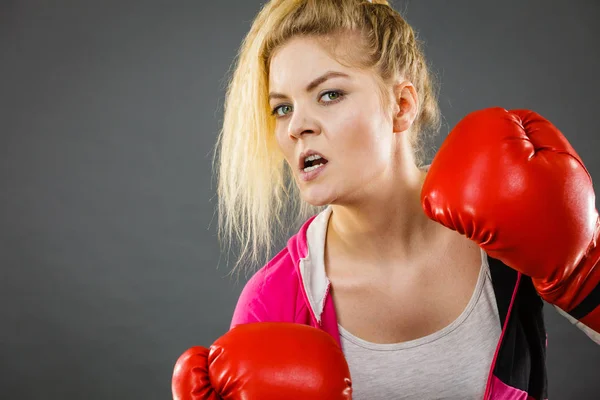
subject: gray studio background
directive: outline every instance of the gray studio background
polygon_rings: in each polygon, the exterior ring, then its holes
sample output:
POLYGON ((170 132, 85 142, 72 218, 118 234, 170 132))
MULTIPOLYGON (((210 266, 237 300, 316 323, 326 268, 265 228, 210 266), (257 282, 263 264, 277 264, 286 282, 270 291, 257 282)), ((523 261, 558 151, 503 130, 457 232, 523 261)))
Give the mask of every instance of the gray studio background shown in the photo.
MULTIPOLYGON (((63 1, 1 0, 0 7, 0 399, 169 399, 172 368, 177 357, 191 345, 208 345, 227 330, 241 285, 226 277, 228 269, 216 238, 215 183, 211 175, 211 156, 221 121, 227 72, 262 0, 196 1, 123 0, 119 1, 63 1)), ((567 135, 596 180, 600 180, 599 138, 600 4, 595 1, 412 1, 393 1, 427 43, 426 52, 442 82, 441 105, 446 122, 436 143, 468 112, 490 106, 534 109, 554 122, 567 135)), ((600 399, 600 348, 547 306, 549 399, 600 399)))

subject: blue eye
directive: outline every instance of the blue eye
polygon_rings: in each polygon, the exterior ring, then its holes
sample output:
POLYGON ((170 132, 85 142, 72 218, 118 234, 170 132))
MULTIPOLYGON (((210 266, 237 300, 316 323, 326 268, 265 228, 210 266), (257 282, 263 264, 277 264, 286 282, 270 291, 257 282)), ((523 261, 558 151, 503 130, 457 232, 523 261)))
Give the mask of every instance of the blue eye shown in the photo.
MULTIPOLYGON (((337 90, 333 90, 323 93, 319 98, 319 100, 325 97, 325 96, 329 96, 329 100, 323 101, 324 105, 330 105, 339 102, 345 94, 344 92, 337 90)), ((271 115, 278 117, 284 117, 294 109, 291 105, 283 104, 285 105, 280 105, 276 107, 271 111, 271 115), (278 112, 282 109, 283 113, 278 112)))
POLYGON ((327 95, 330 96, 331 101, 328 102, 330 102, 334 101, 338 99, 342 96, 342 93, 338 91, 329 91, 325 93, 320 97, 322 98, 327 95))
POLYGON ((290 111, 291 111, 292 107, 288 105, 282 105, 276 107, 272 110, 271 115, 274 115, 283 116, 287 114, 287 112, 284 114, 283 115, 278 113, 278 110, 282 109, 286 109, 290 111))

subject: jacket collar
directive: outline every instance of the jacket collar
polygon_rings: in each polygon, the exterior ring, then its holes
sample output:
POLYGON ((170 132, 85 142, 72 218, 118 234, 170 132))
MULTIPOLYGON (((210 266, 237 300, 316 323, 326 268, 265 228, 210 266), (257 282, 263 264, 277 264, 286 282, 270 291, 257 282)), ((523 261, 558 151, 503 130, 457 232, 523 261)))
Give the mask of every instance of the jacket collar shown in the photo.
POLYGON ((325 273, 324 255, 328 221, 332 211, 331 207, 329 206, 324 210, 304 223, 297 235, 288 241, 288 250, 293 259, 298 261, 296 264, 297 272, 312 315, 318 323, 321 319, 330 283, 325 273))

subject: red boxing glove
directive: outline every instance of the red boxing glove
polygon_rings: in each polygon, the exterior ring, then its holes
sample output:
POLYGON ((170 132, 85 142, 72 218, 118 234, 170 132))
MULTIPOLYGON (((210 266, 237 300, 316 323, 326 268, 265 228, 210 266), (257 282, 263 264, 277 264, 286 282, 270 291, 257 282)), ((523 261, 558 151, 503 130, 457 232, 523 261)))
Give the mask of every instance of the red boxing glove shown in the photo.
POLYGON ((538 114, 524 110, 507 111, 501 108, 491 108, 469 114, 453 129, 435 156, 426 178, 421 195, 423 209, 430 218, 473 239, 489 255, 531 278, 536 289, 543 299, 570 313, 596 332, 600 332, 600 266, 600 248, 596 245, 600 232, 600 225, 591 178, 581 159, 558 129, 538 114))
POLYGON ((209 350, 202 347, 192 347, 180 356, 175 365, 172 382, 172 391, 174 400, 254 400, 297 399, 350 400, 352 391, 349 368, 341 348, 329 334, 316 328, 296 323, 272 323, 263 322, 238 325, 215 341, 209 350))

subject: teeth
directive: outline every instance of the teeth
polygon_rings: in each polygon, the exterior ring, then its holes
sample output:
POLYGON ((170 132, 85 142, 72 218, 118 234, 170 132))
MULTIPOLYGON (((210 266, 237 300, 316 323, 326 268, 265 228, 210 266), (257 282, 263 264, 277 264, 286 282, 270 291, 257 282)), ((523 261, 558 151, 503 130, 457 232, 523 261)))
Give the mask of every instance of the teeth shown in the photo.
POLYGON ((311 155, 305 158, 305 162, 309 161, 313 161, 319 159, 323 158, 322 157, 318 155, 311 155))
POLYGON ((305 172, 309 172, 314 170, 323 166, 325 164, 319 164, 315 165, 312 166, 308 167, 307 167, 302 170, 305 172))

